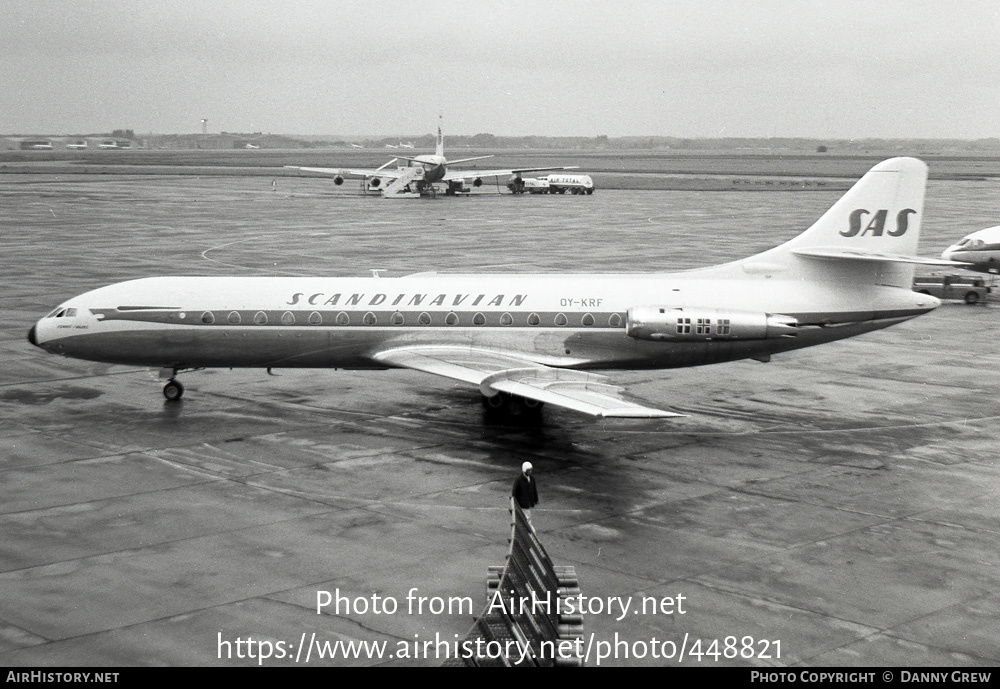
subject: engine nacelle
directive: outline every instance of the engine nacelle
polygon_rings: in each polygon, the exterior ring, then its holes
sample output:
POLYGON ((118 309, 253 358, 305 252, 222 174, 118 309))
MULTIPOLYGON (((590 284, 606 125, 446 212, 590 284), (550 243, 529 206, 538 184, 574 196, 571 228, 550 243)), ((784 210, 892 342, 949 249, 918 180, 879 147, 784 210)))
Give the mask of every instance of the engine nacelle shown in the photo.
POLYGON ((676 307, 641 306, 629 308, 627 312, 626 335, 640 340, 667 341, 746 340, 757 340, 796 336, 797 319, 786 315, 722 309, 676 307))
POLYGON ((336 176, 335 176, 333 180, 335 185, 339 186, 343 184, 344 180, 343 176, 338 175, 336 176))

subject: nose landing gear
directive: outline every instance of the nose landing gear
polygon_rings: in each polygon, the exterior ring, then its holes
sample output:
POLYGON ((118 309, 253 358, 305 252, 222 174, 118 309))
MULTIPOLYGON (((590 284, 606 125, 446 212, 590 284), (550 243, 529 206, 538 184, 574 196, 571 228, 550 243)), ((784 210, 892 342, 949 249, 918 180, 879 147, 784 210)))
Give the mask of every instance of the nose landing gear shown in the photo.
POLYGON ((176 401, 180 400, 184 393, 185 388, 176 377, 182 370, 202 370, 195 368, 184 369, 186 368, 164 367, 159 369, 159 378, 168 380, 163 389, 163 394, 167 401, 176 401))
POLYGON ((184 391, 184 387, 179 381, 172 379, 164 386, 163 391, 164 397, 169 401, 178 401, 183 395, 184 391))

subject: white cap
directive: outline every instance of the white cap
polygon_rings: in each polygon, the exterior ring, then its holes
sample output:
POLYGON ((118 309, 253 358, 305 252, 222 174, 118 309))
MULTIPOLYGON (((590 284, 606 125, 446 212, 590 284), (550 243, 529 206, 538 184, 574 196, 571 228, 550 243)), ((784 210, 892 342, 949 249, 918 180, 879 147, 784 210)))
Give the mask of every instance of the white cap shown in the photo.
POLYGON ((522 472, 525 473, 529 470, 531 470, 533 467, 531 463, 527 461, 525 461, 522 465, 522 472))

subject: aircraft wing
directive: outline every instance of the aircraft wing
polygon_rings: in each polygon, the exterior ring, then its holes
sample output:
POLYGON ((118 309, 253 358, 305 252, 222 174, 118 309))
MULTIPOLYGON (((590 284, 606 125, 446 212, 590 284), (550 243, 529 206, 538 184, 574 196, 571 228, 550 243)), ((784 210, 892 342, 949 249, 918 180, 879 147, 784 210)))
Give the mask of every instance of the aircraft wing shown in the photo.
POLYGON ((401 174, 397 168, 359 169, 341 168, 306 167, 292 166, 284 166, 284 167, 301 171, 336 176, 372 177, 389 178, 398 178, 401 174))
POLYGON ((566 170, 578 169, 580 166, 564 166, 560 167, 544 167, 528 168, 506 169, 482 170, 471 169, 467 170, 460 170, 448 169, 443 177, 442 181, 458 180, 473 180, 477 178, 488 177, 497 177, 530 172, 566 170))
POLYGON ((581 371, 551 367, 512 353, 468 347, 424 346, 412 346, 385 350, 372 357, 385 364, 422 371, 477 385, 484 395, 491 396, 503 392, 567 408, 600 417, 646 418, 678 417, 684 415, 643 406, 626 400, 620 396, 621 388, 603 383, 605 377, 581 371))

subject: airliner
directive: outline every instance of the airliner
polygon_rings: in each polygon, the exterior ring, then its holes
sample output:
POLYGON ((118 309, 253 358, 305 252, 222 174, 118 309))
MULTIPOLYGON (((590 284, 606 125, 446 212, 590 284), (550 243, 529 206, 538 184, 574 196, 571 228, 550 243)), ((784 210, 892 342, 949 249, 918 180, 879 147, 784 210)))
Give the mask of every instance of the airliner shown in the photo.
POLYGON ((1000 273, 1000 226, 995 226, 968 234, 956 243, 945 250, 942 254, 942 259, 958 262, 965 265, 958 266, 968 270, 994 274, 1000 273))
MULTIPOLYGON (((446 195, 454 195, 468 191, 467 182, 474 187, 482 186, 483 178, 498 177, 536 171, 576 169, 576 166, 564 167, 544 167, 490 170, 449 170, 447 166, 494 157, 491 155, 449 160, 444 156, 444 142, 441 125, 439 121, 435 154, 422 154, 414 157, 398 156, 376 169, 331 168, 284 166, 302 171, 333 175, 334 185, 342 185, 346 176, 362 177, 367 191, 380 191, 384 198, 407 198, 436 195, 435 183, 442 182, 447 184, 446 195), (398 160, 408 161, 405 166, 389 167, 398 160)), ((412 148, 412 144, 398 146, 386 144, 387 148, 412 148)))
POLYGON ((630 400, 598 370, 665 369, 749 359, 768 361, 773 355, 858 335, 897 324, 935 309, 940 300, 911 290, 915 264, 941 265, 941 260, 916 257, 928 167, 919 159, 900 157, 878 163, 806 231, 781 245, 751 257, 711 267, 670 273, 628 274, 453 274, 421 273, 400 277, 151 277, 104 286, 63 302, 29 329, 28 342, 52 353, 91 361, 160 369, 166 400, 178 400, 185 390, 176 377, 182 372, 212 367, 384 369, 401 368, 425 372, 478 387, 486 408, 521 414, 547 403, 599 417, 655 418, 683 415, 630 400))

